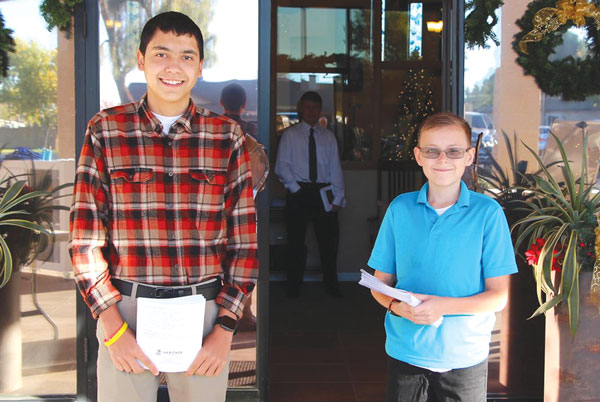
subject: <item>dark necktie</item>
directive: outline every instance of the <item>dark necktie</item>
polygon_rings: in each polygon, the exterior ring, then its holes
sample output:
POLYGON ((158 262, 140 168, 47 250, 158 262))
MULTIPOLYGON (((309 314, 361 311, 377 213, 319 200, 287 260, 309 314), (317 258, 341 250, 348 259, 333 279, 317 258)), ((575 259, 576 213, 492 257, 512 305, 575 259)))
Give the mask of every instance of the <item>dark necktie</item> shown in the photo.
POLYGON ((309 178, 314 184, 317 180, 317 161, 316 146, 316 142, 314 136, 314 128, 310 127, 309 146, 309 178))

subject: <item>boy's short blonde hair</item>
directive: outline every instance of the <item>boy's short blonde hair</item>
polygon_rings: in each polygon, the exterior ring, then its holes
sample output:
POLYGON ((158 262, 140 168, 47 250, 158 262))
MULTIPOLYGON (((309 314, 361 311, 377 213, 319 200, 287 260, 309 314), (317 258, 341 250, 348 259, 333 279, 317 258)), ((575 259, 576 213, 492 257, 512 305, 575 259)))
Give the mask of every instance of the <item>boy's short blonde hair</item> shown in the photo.
POLYGON ((422 123, 419 129, 418 136, 418 140, 417 144, 419 143, 422 132, 432 129, 436 128, 454 126, 460 127, 464 131, 466 140, 468 144, 471 144, 471 128, 468 122, 461 117, 455 114, 451 113, 444 112, 434 114, 426 118, 422 123))

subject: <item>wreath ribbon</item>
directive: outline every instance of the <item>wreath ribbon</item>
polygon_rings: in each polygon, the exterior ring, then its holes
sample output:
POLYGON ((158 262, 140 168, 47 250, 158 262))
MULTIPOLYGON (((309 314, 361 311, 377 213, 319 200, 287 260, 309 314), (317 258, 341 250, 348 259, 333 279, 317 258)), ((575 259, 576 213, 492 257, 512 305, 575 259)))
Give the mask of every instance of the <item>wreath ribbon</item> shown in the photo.
POLYGON ((533 29, 522 38, 519 43, 519 48, 523 53, 527 54, 527 43, 540 41, 546 34, 555 31, 570 20, 578 27, 582 27, 586 25, 586 17, 593 18, 597 27, 600 27, 600 7, 597 7, 588 0, 558 0, 555 7, 546 7, 539 10, 533 18, 533 29))

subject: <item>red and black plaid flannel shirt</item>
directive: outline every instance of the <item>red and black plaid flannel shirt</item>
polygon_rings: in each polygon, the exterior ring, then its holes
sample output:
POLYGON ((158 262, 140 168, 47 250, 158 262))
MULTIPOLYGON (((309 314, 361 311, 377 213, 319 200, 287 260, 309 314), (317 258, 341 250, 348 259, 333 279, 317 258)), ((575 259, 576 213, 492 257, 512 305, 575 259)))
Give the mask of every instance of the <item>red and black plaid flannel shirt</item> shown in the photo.
POLYGON ((77 170, 70 220, 70 244, 77 285, 94 317, 122 298, 111 282, 111 277, 150 284, 172 286, 194 284, 216 277, 222 277, 224 285, 216 300, 217 304, 240 316, 244 303, 254 287, 258 271, 255 211, 253 199, 249 158, 241 130, 234 122, 190 103, 188 109, 172 126, 168 135, 163 134, 161 123, 149 110, 145 100, 101 111, 90 120, 77 170))

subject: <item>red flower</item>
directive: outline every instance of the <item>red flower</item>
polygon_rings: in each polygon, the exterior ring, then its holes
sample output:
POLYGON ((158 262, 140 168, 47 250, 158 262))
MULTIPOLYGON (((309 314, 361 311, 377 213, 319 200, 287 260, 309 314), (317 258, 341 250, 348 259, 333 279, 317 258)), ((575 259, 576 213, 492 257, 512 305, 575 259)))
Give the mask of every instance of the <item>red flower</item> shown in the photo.
POLYGON ((538 238, 535 243, 531 244, 530 248, 525 253, 526 258, 529 265, 534 265, 538 263, 539 256, 542 248, 546 241, 542 238, 538 238))
MULTIPOLYGON (((530 248, 525 252, 526 259, 529 265, 534 265, 538 264, 540 254, 543 247, 545 243, 545 239, 541 238, 538 238, 535 243, 531 244, 530 248)), ((552 265, 552 270, 560 272, 564 256, 562 252, 562 244, 557 243, 555 247, 553 252, 552 265)))

